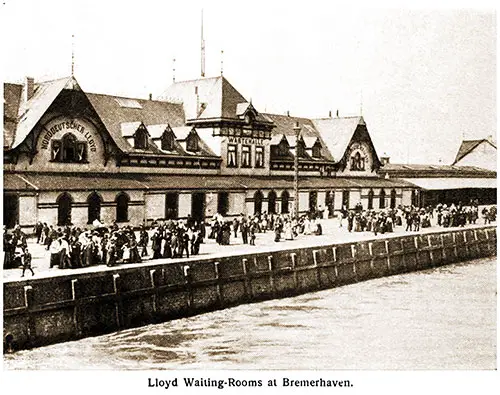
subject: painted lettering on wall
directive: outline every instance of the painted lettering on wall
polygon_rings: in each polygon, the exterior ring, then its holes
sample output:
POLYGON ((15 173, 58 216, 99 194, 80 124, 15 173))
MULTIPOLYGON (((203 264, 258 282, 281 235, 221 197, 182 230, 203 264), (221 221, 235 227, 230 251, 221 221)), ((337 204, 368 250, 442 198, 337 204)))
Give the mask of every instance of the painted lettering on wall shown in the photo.
POLYGON ((231 143, 247 144, 251 144, 264 145, 264 139, 260 138, 244 137, 239 137, 229 136, 228 138, 228 142, 231 143))
POLYGON ((49 143, 52 137, 62 130, 73 130, 78 132, 87 140, 90 151, 95 152, 97 151, 96 143, 90 132, 83 126, 77 122, 72 120, 70 121, 63 121, 56 124, 46 131, 45 135, 43 136, 42 141, 41 149, 48 149, 49 143))

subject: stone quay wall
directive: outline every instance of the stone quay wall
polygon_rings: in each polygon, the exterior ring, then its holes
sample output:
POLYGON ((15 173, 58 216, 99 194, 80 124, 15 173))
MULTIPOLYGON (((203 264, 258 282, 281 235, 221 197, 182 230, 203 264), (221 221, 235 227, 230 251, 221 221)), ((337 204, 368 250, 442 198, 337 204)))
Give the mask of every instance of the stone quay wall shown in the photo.
POLYGON ((106 271, 72 274, 31 280, 4 282, 4 351, 24 349, 98 335, 133 327, 175 319, 246 303, 301 294, 381 277, 427 269, 457 262, 496 255, 496 227, 486 226, 481 228, 453 230, 427 234, 380 238, 364 241, 305 248, 191 261, 144 265, 131 268, 112 268, 106 271))

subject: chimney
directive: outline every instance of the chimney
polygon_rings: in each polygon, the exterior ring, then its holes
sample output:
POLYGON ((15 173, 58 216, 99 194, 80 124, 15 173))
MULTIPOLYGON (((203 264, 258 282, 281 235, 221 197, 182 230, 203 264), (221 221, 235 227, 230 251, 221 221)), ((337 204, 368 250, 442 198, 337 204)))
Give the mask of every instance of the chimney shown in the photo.
POLYGON ((387 153, 384 152, 383 156, 380 157, 380 159, 382 163, 382 165, 385 165, 390 163, 390 158, 387 153))
POLYGON ((328 117, 331 118, 332 118, 332 112, 330 109, 328 117))
POLYGON ((152 93, 149 93, 149 100, 152 100, 152 93))
POLYGON ((286 113, 289 118, 290 116, 290 112, 291 111, 287 110, 287 113, 286 113))
POLYGON ((30 100, 34 93, 34 78, 30 77, 26 77, 25 81, 24 92, 24 96, 25 102, 29 100, 30 100))

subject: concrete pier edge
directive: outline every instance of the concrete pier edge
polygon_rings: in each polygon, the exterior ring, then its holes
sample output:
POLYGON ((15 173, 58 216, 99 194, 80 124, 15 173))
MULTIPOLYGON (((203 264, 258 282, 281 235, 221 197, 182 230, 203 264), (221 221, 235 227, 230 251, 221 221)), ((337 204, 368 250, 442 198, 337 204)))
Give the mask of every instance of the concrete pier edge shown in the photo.
POLYGON ((30 348, 92 336, 193 315, 247 303, 302 294, 387 276, 428 269, 458 262, 497 255, 496 226, 485 226, 480 228, 451 230, 423 234, 384 238, 312 247, 253 253, 242 256, 214 257, 185 262, 152 263, 135 267, 117 267, 110 270, 86 273, 69 273, 64 275, 20 281, 4 281, 4 352, 30 348))

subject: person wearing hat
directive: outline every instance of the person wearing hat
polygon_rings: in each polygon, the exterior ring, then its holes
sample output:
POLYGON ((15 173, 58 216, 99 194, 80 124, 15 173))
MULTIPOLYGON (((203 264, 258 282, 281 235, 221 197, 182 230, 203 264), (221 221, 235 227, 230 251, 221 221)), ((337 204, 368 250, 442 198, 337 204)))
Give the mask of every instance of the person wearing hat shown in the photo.
POLYGON ((33 277, 34 275, 34 271, 33 271, 31 266, 32 260, 32 256, 27 247, 23 247, 23 251, 22 258, 23 266, 22 273, 21 277, 24 277, 24 274, 26 270, 32 271, 31 272, 33 277))
POLYGON ((60 248, 60 253, 59 257, 60 261, 59 268, 64 269, 68 268, 70 265, 70 257, 69 259, 70 248, 67 240, 65 236, 61 233, 59 234, 60 248))
POLYGON ((51 242, 49 250, 50 252, 50 268, 57 265, 57 267, 60 263, 60 252, 61 250, 60 239, 56 238, 51 242))

